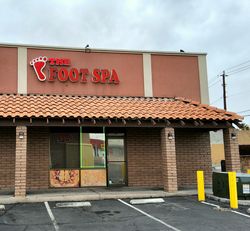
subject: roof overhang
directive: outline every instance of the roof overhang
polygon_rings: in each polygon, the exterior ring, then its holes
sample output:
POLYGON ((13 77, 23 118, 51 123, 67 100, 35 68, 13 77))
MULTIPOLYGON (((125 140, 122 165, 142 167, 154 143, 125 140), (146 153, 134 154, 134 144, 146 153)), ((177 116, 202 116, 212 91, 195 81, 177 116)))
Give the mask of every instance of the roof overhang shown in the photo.
POLYGON ((108 97, 86 96, 50 95, 28 95, 2 94, 0 97, 0 126, 15 126, 20 124, 28 126, 121 126, 157 127, 194 128, 205 128, 213 130, 222 128, 231 127, 233 123, 238 126, 240 122, 243 118, 235 113, 226 111, 196 102, 180 98, 165 98, 143 97, 108 97))

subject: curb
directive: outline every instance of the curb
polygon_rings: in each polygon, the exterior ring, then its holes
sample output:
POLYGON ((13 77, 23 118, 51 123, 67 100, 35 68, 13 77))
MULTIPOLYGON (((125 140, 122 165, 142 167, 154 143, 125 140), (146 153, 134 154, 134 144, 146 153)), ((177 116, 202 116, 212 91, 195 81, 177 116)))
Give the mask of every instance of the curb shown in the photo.
MULTIPOLYGON (((208 194, 205 196, 209 199, 211 199, 219 202, 226 203, 230 203, 230 200, 226 198, 222 198, 209 194, 208 194)), ((246 206, 250 206, 250 200, 238 200, 238 204, 241 205, 246 206)))
POLYGON ((123 192, 95 192, 87 193, 71 194, 73 193, 67 194, 46 194, 28 195, 25 197, 4 196, 0 197, 0 204, 6 204, 25 203, 48 202, 54 201, 58 202, 63 201, 91 201, 97 200, 120 199, 133 199, 156 198, 162 197, 185 196, 190 196, 197 195, 197 192, 191 191, 182 191, 171 193, 166 192, 162 191, 138 191, 130 192, 132 191, 127 192, 125 191, 123 192))

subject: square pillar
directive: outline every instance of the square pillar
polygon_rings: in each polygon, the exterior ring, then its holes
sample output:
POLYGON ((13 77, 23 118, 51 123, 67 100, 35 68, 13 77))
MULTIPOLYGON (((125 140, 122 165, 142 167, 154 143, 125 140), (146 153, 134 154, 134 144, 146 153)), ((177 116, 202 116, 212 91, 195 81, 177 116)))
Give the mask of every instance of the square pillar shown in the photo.
POLYGON ((176 158, 175 137, 174 129, 172 128, 163 128, 161 132, 161 144, 162 164, 163 180, 164 190, 168 192, 174 192, 178 190, 177 181, 177 171, 176 158))
POLYGON ((26 169, 27 149, 27 127, 23 126, 17 126, 16 129, 16 142, 15 161, 15 196, 18 197, 25 197, 26 195, 26 169))
POLYGON ((227 128, 229 129, 223 129, 224 146, 225 154, 226 171, 234 171, 239 172, 241 171, 240 162, 239 148, 238 141, 238 133, 236 129, 232 128, 227 128))

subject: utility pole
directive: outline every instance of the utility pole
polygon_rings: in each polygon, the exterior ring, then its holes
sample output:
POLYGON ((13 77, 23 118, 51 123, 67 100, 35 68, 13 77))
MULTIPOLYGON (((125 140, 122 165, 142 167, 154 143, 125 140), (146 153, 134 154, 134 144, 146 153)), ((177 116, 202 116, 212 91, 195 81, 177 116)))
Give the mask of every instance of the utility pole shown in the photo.
POLYGON ((229 75, 227 75, 226 76, 225 71, 222 72, 224 73, 220 76, 222 76, 222 80, 223 92, 223 98, 224 106, 224 110, 227 110, 227 106, 226 97, 227 99, 226 94, 226 88, 225 77, 229 75))

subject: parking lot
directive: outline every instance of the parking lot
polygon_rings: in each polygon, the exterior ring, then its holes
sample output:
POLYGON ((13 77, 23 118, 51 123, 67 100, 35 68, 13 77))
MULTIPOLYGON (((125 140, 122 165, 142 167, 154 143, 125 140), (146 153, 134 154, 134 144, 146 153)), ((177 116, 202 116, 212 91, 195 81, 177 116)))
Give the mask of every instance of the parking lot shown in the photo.
MULTIPOLYGON (((55 202, 49 202, 46 208, 46 203, 33 203, 6 205, 5 211, 0 211, 0 230, 7 231, 15 231, 20 230, 25 231, 48 230, 86 230, 90 231, 95 230, 101 231, 120 230, 128 231, 151 230, 172 230, 176 231, 199 230, 233 230, 242 231, 250 230, 250 217, 244 216, 247 207, 242 207, 238 210, 240 214, 233 213, 230 209, 226 208, 220 209, 212 205, 197 202, 196 197, 174 197, 164 198, 165 203, 135 205, 131 205, 129 200, 113 200, 91 201, 91 206, 83 207, 65 208, 57 207, 55 202)), ((214 200, 209 202, 215 204, 214 200)), ((227 205, 222 206, 227 208, 227 205)))

